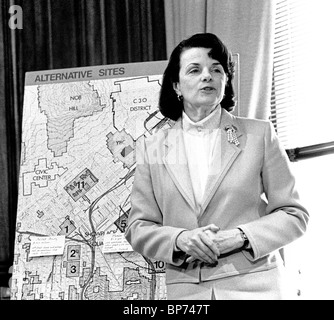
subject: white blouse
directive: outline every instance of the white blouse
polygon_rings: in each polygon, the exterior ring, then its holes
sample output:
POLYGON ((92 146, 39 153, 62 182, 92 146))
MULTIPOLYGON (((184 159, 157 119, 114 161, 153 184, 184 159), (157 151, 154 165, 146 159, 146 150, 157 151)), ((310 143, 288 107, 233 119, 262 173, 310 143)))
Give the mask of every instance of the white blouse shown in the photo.
POLYGON ((198 122, 194 122, 183 112, 182 118, 183 134, 191 181, 195 197, 196 204, 199 208, 202 204, 202 201, 211 164, 220 124, 221 116, 221 108, 219 104, 207 117, 198 122))

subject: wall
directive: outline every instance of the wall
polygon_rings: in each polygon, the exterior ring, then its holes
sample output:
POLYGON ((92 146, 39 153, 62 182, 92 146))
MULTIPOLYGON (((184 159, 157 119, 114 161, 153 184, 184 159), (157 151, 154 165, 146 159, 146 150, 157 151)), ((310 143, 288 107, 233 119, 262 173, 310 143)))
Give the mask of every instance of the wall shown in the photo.
POLYGON ((285 250, 286 261, 291 277, 291 282, 296 288, 296 292, 300 289, 300 296, 295 297, 300 299, 323 300, 334 299, 334 278, 333 267, 334 263, 333 244, 334 210, 333 208, 334 172, 333 168, 334 158, 334 154, 299 161, 293 164, 293 169, 295 173, 300 193, 303 203, 310 213, 310 219, 308 229, 304 236, 295 242, 289 245, 285 250))

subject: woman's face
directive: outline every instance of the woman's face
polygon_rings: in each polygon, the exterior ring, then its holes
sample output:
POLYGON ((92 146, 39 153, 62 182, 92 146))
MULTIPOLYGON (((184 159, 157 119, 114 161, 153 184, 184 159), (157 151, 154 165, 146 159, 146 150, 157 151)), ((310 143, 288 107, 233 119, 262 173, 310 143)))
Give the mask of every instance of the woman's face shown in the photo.
POLYGON ((223 67, 217 60, 210 58, 208 54, 211 49, 205 48, 191 48, 181 52, 180 61, 179 82, 174 83, 174 88, 177 94, 183 96, 183 101, 185 110, 188 108, 204 108, 209 109, 213 108, 219 104, 223 98, 224 92, 225 91, 226 77, 223 67))

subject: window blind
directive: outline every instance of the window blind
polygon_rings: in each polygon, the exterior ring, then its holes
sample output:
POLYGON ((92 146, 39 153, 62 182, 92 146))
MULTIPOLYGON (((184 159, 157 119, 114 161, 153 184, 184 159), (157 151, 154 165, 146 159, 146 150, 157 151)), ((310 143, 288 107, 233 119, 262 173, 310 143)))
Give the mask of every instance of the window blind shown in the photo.
POLYGON ((331 96, 334 89, 333 82, 334 69, 333 58, 334 54, 332 36, 332 30, 334 30, 334 1, 330 0, 276 0, 274 53, 271 104, 271 120, 283 145, 287 149, 334 141, 334 127, 332 123, 334 116, 334 103, 331 96))

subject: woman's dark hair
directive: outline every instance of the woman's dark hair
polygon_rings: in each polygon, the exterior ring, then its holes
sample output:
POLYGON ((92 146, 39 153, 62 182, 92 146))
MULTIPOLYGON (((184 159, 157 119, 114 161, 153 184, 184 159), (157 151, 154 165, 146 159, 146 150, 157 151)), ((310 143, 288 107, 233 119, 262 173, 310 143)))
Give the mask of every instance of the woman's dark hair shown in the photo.
POLYGON ((232 111, 236 104, 234 91, 232 81, 234 77, 235 65, 232 60, 232 56, 227 48, 217 36, 211 33, 198 33, 185 40, 181 41, 172 53, 162 79, 162 86, 160 91, 159 104, 160 111, 162 115, 173 120, 177 120, 182 115, 183 107, 183 100, 179 101, 174 89, 173 84, 179 81, 180 57, 183 51, 192 48, 207 48, 212 50, 209 53, 209 57, 218 61, 222 66, 227 76, 227 80, 225 88, 225 94, 220 106, 228 111, 232 111))

